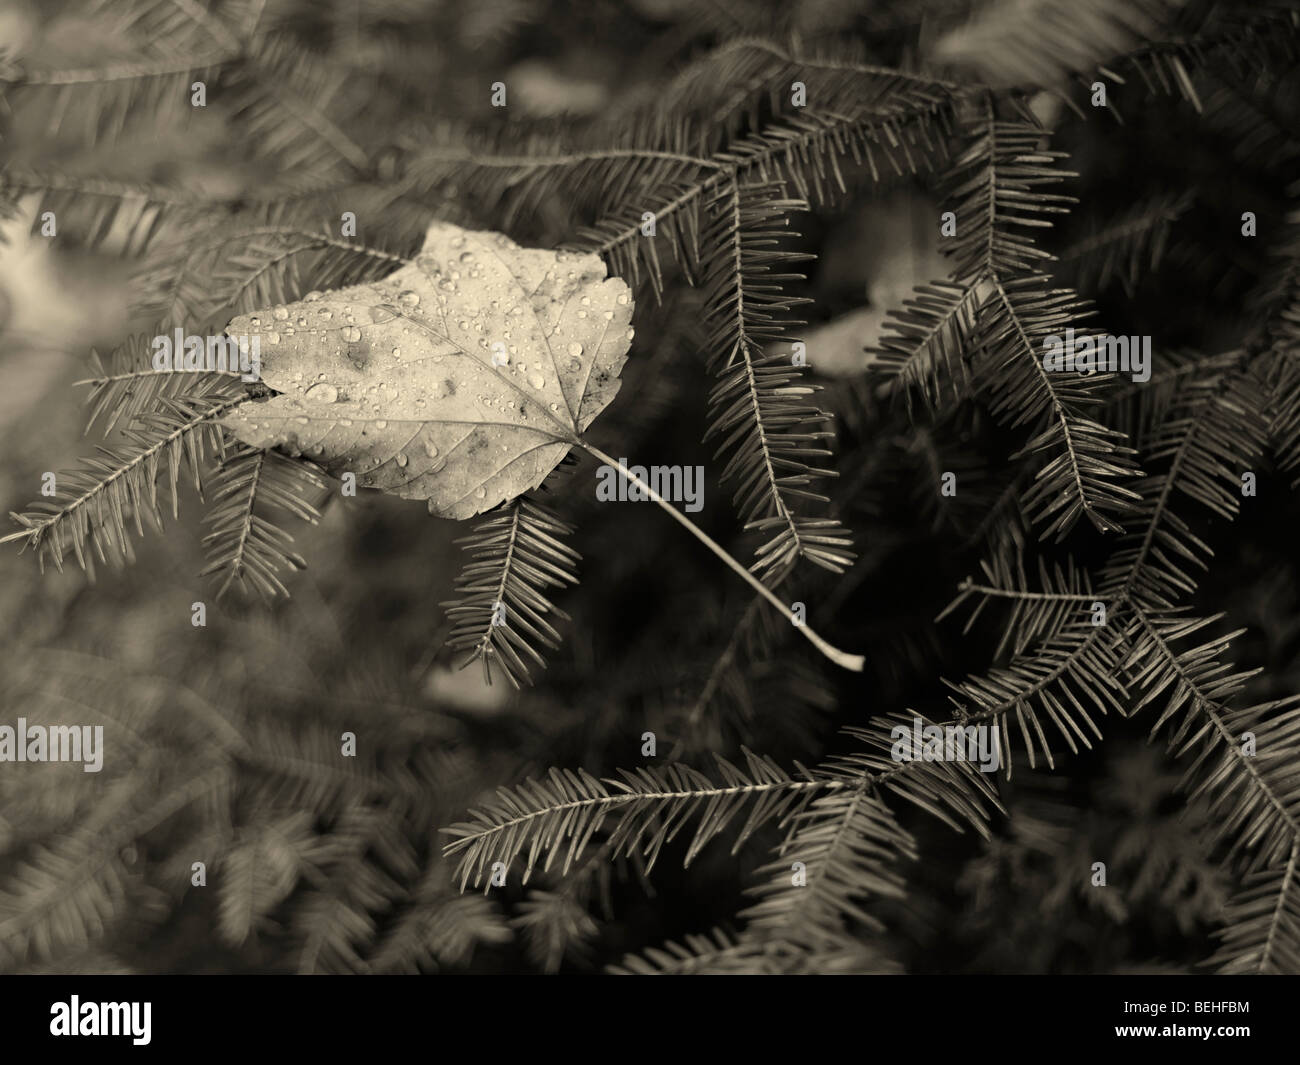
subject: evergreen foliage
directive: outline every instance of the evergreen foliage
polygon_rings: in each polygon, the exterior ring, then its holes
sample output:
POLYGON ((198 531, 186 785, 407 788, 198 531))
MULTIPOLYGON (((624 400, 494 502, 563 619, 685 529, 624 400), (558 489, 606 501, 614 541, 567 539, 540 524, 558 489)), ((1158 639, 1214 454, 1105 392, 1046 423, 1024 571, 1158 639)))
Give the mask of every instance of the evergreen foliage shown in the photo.
MULTIPOLYGON (((274 601, 236 615, 273 662, 299 653, 258 611, 287 610, 313 557, 298 541, 345 503, 303 456, 243 447, 216 420, 266 393, 229 372, 153 372, 150 336, 218 331, 235 315, 385 276, 413 257, 432 218, 504 232, 524 244, 596 252, 637 291, 636 337, 621 397, 592 432, 610 452, 717 464, 708 528, 783 602, 803 602, 837 644, 867 649, 866 678, 847 677, 791 638, 791 624, 709 559, 681 562, 671 526, 650 536, 591 504, 581 460, 473 524, 440 634, 431 592, 420 613, 428 656, 474 661, 521 693, 501 739, 403 689, 412 664, 345 694, 339 662, 298 692, 255 670, 235 689, 213 675, 172 687, 135 665, 55 651, 13 670, 5 702, 31 720, 104 719, 133 754, 98 776, 35 766, 32 786, 0 773, 0 962, 7 968, 148 966, 121 944, 184 913, 194 855, 206 856, 216 936, 242 967, 371 973, 501 965, 656 973, 892 972, 925 968, 942 924, 925 913, 963 897, 987 934, 962 964, 1059 970, 1135 965, 1148 945, 1120 930, 1147 906, 1170 914, 1171 965, 1256 973, 1300 971, 1300 716, 1286 660, 1274 684, 1242 645, 1218 558, 1257 500, 1242 493, 1243 473, 1257 476, 1260 494, 1284 492, 1300 464, 1300 209, 1295 206, 1300 8, 1290 0, 923 5, 738 5, 724 26, 702 5, 597 6, 596 25, 661 49, 594 118, 527 116, 518 86, 498 116, 481 81, 441 72, 433 93, 412 72, 417 57, 483 32, 459 5, 370 4, 355 46, 311 33, 345 6, 233 0, 114 0, 79 13, 125 51, 99 68, 53 69, 10 57, 2 91, 15 128, 48 130, 4 161, 4 209, 56 213, 61 240, 121 254, 134 279, 136 333, 88 371, 89 426, 110 439, 20 512, 7 539, 60 570, 134 561, 144 528, 176 523, 191 486, 204 507, 204 578, 216 596, 274 601), (892 308, 855 377, 831 381, 790 358, 817 306, 816 241, 850 210, 899 188, 926 196, 948 269, 892 308), (201 80, 242 152, 235 191, 104 170, 103 147, 195 121, 187 94, 201 80), (1099 333, 1154 335, 1151 381, 1045 372, 1045 338, 1099 333), (894 761, 890 730, 914 721, 998 729, 1005 774, 954 761, 894 761), (1037 945, 1031 914, 1044 891, 1043 911, 1107 928, 1098 961, 1037 945), (926 854, 961 855, 957 886, 927 880, 926 854), (663 917, 623 924, 652 889, 671 896, 663 917), (1017 914, 1002 925, 1020 960, 989 947, 989 912, 1017 914), (1109 902, 1088 886, 1086 853, 1110 864, 1109 902), (1176 791, 1194 828, 1176 828, 1158 805, 1176 791), (724 912, 691 903, 703 884, 736 904, 724 912), (601 573, 578 583, 577 536, 601 573), (337 757, 342 731, 363 735, 356 759, 337 757), (342 211, 361 219, 357 238, 336 236, 342 211), (1244 210, 1258 216, 1258 238, 1239 237, 1244 210), (643 731, 658 736, 658 753, 638 756, 643 731), (669 926, 680 910, 708 924, 669 926)), ((545 33, 541 0, 492 23, 505 42, 545 33)))

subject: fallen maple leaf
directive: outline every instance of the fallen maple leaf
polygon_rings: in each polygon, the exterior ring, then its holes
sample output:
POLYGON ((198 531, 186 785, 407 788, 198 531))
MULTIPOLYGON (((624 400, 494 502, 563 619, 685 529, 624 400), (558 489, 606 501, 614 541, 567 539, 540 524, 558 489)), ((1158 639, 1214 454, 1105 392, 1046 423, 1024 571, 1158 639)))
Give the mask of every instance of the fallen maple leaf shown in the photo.
MULTIPOLYGON (((427 501, 431 514, 466 519, 537 487, 572 447, 581 447, 635 484, 783 614, 791 609, 681 512, 632 472, 583 439, 582 433, 615 396, 631 338, 632 299, 624 281, 609 277, 599 256, 522 248, 500 233, 468 231, 447 223, 434 222, 416 259, 379 282, 305 296, 301 301, 231 320, 227 334, 260 338, 261 379, 279 395, 242 405, 221 420, 243 442, 259 449, 278 447, 309 458, 333 474, 354 473, 358 485, 427 501)), ((800 622, 799 631, 833 661, 860 672, 863 656, 843 653, 800 622)))
POLYGON ((435 221, 417 258, 379 282, 306 296, 302 301, 231 320, 227 334, 259 336, 262 381, 281 394, 234 410, 222 421, 241 441, 258 448, 280 447, 307 456, 335 475, 354 472, 357 484, 409 498, 427 499, 430 513, 459 520, 486 511, 539 485, 615 395, 633 332, 629 325, 633 306, 627 284, 609 277, 599 256, 522 248, 502 234, 470 231, 435 221))

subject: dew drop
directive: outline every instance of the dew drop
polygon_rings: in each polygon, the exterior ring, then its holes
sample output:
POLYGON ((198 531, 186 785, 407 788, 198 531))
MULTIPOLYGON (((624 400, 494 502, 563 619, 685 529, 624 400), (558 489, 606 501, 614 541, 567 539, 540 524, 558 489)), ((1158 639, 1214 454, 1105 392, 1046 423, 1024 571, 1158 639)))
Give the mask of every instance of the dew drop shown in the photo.
POLYGON ((377 429, 381 430, 386 429, 388 424, 386 420, 377 420, 374 424, 377 429))
POLYGON ((550 411, 558 411, 558 403, 550 403, 550 411))
POLYGON ((332 311, 327 308, 321 308, 318 312, 320 319, 328 321, 328 320, 332 319, 332 311))
POLYGON ((281 338, 279 332, 271 331, 266 334, 267 343, 275 345, 279 343, 281 338))
POLYGON ((530 386, 536 389, 541 389, 545 387, 545 379, 542 374, 534 372, 528 376, 528 382, 530 386))
POLYGON ((399 300, 404 304, 408 306, 416 306, 420 301, 420 295, 412 290, 405 290, 399 294, 399 300))
POLYGON ((308 319, 304 316, 300 316, 297 320, 297 325, 300 327, 306 327, 308 324, 308 319))
POLYGON ((323 294, 319 291, 313 290, 305 295, 303 298, 305 302, 315 302, 320 300, 323 294))
POLYGON ((361 339, 361 333, 360 329, 354 326, 348 326, 342 332, 343 338, 349 342, 355 343, 361 339))
POLYGON ((635 330, 633 328, 629 328, 626 334, 626 338, 630 341, 634 338, 635 334, 635 330))
POLYGON ((482 499, 486 497, 486 487, 480 486, 476 491, 475 495, 477 499, 482 499))
POLYGON ((294 420, 297 422, 304 425, 309 424, 309 418, 305 416, 299 416, 294 420))
POLYGON ((424 446, 424 450, 430 458, 436 458, 439 453, 438 447, 433 442, 426 442, 424 446))
POLYGON ((305 397, 317 402, 328 403, 336 402, 338 398, 338 389, 330 383, 318 382, 307 389, 305 397))
POLYGON ((398 453, 396 460, 399 467, 406 467, 409 461, 405 453, 398 453))
POLYGON ((395 317, 398 313, 395 309, 385 305, 377 305, 369 308, 369 314, 373 322, 380 323, 388 321, 395 317))
POLYGON ((583 355, 583 347, 581 343, 573 342, 568 345, 567 351, 569 355, 577 357, 583 355))
POLYGON ((582 296, 580 300, 581 305, 586 306, 590 306, 591 302, 590 298, 586 296, 582 296))
POLYGON ((289 312, 286 306, 280 305, 273 308, 272 315, 277 320, 287 320, 289 316, 289 312))
POLYGON ((567 368, 570 373, 580 373, 582 369, 582 362, 579 358, 574 358, 569 360, 567 368))
POLYGON ((620 305, 627 305, 629 302, 629 295, 625 292, 621 292, 616 298, 616 303, 620 305))
POLYGON ((584 310, 579 310, 577 313, 577 318, 584 319, 588 317, 588 312, 584 310))

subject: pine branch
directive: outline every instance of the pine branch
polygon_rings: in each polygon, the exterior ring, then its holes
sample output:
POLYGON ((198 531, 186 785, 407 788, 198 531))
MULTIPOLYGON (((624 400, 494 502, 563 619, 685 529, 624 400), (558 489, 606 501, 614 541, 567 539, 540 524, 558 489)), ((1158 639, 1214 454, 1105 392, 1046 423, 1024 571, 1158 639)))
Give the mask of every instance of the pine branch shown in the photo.
POLYGON ((1127 84, 1123 72, 1140 80, 1148 93, 1180 96, 1200 112, 1203 106, 1193 78, 1204 69, 1257 70, 1292 61, 1300 51, 1300 38, 1294 20, 1294 6, 1286 0, 1262 0, 1258 3, 1239 5, 1223 4, 1189 5, 1187 12, 1201 16, 1199 22, 1180 21, 1166 34, 1097 69, 1099 73, 1120 84, 1127 84))
POLYGON ((1100 572, 1097 587, 1101 598, 1132 597, 1157 609, 1171 607, 1197 586, 1189 567, 1203 568, 1210 549, 1172 508, 1176 491, 1223 518, 1232 519, 1240 507, 1240 474, 1251 469, 1262 451, 1266 428, 1260 415, 1268 406, 1252 376, 1242 370, 1240 360, 1231 360, 1221 372, 1179 381, 1176 402, 1141 444, 1148 461, 1170 460, 1167 471, 1141 479, 1135 486, 1143 501, 1139 508, 1140 523, 1132 534, 1125 536, 1100 572))
POLYGON ((1086 516, 1099 531, 1123 531, 1115 517, 1130 513, 1141 498, 1137 492, 1113 482, 1139 472, 1128 457, 1134 453, 1120 433, 1082 415, 1081 409, 1096 402, 1096 392, 1109 375, 1054 374, 1043 367, 1042 356, 1048 336, 1061 335, 1082 305, 1071 291, 1046 290, 1041 274, 1012 281, 995 281, 995 294, 985 306, 976 343, 986 351, 978 372, 985 379, 992 394, 992 413, 1013 426, 1035 421, 1038 431, 1020 455, 1045 452, 1051 455, 1023 502, 1032 521, 1045 526, 1041 535, 1064 539, 1080 516, 1086 516))
MULTIPOLYGON (((829 762, 821 771, 842 787, 819 796, 783 819, 790 831, 770 864, 756 874, 763 879, 750 891, 758 901, 741 915, 750 919, 741 941, 757 943, 787 971, 793 959, 842 949, 855 932, 882 932, 884 926, 865 906, 869 899, 902 897, 905 885, 896 864, 916 857, 915 840, 899 823, 884 798, 886 793, 931 813, 958 833, 968 826, 988 838, 986 803, 1000 809, 994 790, 978 770, 962 761, 896 761, 892 760, 891 720, 869 728, 845 731, 869 750, 829 762), (804 868, 791 869, 796 861, 804 868)), ((894 720, 913 724, 907 715, 897 715, 894 720)))
POLYGON ((959 720, 966 724, 992 720, 1000 727, 1003 764, 1011 774, 1010 718, 1013 713, 1032 768, 1036 768, 1036 751, 1040 751, 1050 768, 1055 768, 1054 756, 1043 725, 1044 718, 1054 726, 1073 754, 1078 754, 1078 744, 1091 748, 1088 731, 1099 740, 1103 737, 1089 710, 1105 713, 1111 709, 1124 716, 1124 686, 1117 677, 1119 661, 1115 639, 1106 626, 1094 626, 1090 622, 1076 621, 1064 625, 1025 654, 1015 655, 1006 666, 992 668, 984 675, 949 684, 958 694, 959 720))
POLYGON ((102 418, 102 432, 106 436, 120 424, 129 425, 142 416, 158 410, 165 400, 180 401, 187 399, 228 398, 240 390, 238 369, 227 371, 174 369, 163 373, 153 369, 150 345, 155 334, 133 334, 112 353, 107 367, 97 352, 92 351, 91 365, 97 376, 75 383, 92 387, 86 403, 90 408, 87 432, 102 418))
POLYGON ((962 399, 970 385, 969 362, 963 355, 974 333, 977 311, 991 293, 988 285, 965 285, 937 281, 915 288, 913 298, 904 301, 902 308, 889 311, 878 347, 867 349, 872 359, 872 370, 891 380, 892 386, 903 392, 911 416, 913 390, 920 392, 926 404, 935 411, 944 404, 944 391, 949 392, 949 401, 953 406, 962 399))
POLYGON ((209 449, 219 454, 222 446, 216 419, 248 399, 243 395, 232 398, 213 397, 161 398, 159 411, 140 416, 124 435, 130 443, 127 448, 99 448, 105 459, 84 459, 82 468, 58 475, 55 494, 47 501, 36 501, 27 512, 12 515, 23 529, 0 538, 0 543, 19 540, 36 550, 42 566, 49 557, 60 571, 69 546, 82 567, 92 572, 95 555, 105 564, 111 559, 126 561, 134 559, 126 524, 132 518, 138 535, 143 535, 143 514, 161 531, 162 518, 157 479, 164 472, 174 518, 178 517, 181 464, 188 466, 196 491, 201 491, 200 465, 209 449))
POLYGON ((1133 298, 1140 279, 1160 268, 1173 226, 1191 207, 1195 199, 1194 191, 1148 198, 1102 224, 1093 223, 1086 234, 1067 247, 1059 256, 1060 266, 1069 270, 1076 289, 1099 291, 1117 281, 1128 297, 1133 298))
POLYGON ((242 447, 228 457, 213 478, 210 487, 213 502, 204 520, 212 529, 203 539, 210 561, 199 575, 223 577, 217 593, 219 599, 236 580, 243 589, 249 585, 267 599, 290 594, 277 575, 283 569, 305 569, 306 561, 290 548, 294 538, 264 512, 269 507, 308 523, 317 524, 321 514, 311 497, 326 491, 326 480, 306 461, 289 462, 272 452, 242 447))
POLYGON ((494 663, 515 689, 533 680, 527 659, 544 669, 546 665, 537 647, 558 648, 561 636, 547 616, 567 621, 569 616, 551 601, 548 591, 578 582, 575 571, 581 556, 561 540, 574 530, 543 506, 521 497, 479 523, 472 534, 459 540, 470 560, 456 582, 457 599, 442 604, 453 626, 447 640, 448 649, 468 654, 462 666, 481 659, 487 683, 491 683, 494 663))
POLYGON ((757 974, 769 971, 762 953, 749 944, 737 943, 735 938, 722 929, 715 929, 708 933, 686 936, 681 944, 669 940, 661 947, 646 949, 642 955, 627 954, 619 965, 610 967, 611 973, 619 975, 638 975, 757 974))
POLYGON ((1114 481, 1136 475, 1123 435, 1083 415, 1083 408, 1099 403, 1099 390, 1109 377, 1049 372, 1042 361, 1049 337, 1061 337, 1089 307, 1070 290, 1049 289, 1050 277, 1036 271, 1053 257, 1018 231, 1051 225, 1042 215, 1063 212, 1072 198, 1040 190, 1062 179, 1053 164, 1064 155, 1039 147, 1045 132, 1029 122, 998 120, 992 100, 985 100, 978 129, 945 176, 958 227, 946 250, 957 260, 953 281, 920 287, 901 312, 894 312, 877 357, 906 384, 918 385, 932 403, 940 397, 945 383, 956 399, 968 376, 959 348, 979 353, 969 364, 970 378, 990 395, 993 414, 1011 426, 1033 423, 1037 431, 1020 456, 1043 452, 1046 460, 1024 502, 1025 511, 1046 535, 1063 539, 1083 515, 1100 531, 1123 531, 1116 518, 1130 512, 1139 496, 1114 481))
POLYGON ((999 659, 1009 649, 1013 655, 1021 655, 1031 643, 1057 635, 1068 623, 1091 611, 1096 598, 1091 589, 1091 579, 1087 571, 1076 567, 1072 557, 1067 557, 1064 569, 1059 563, 1049 570, 1046 559, 1038 558, 1038 583, 1032 588, 1025 572, 1023 553, 1017 553, 1014 562, 1008 553, 1002 553, 980 562, 987 583, 976 583, 968 579, 961 583, 956 597, 935 620, 941 620, 971 598, 978 600, 963 629, 963 634, 969 634, 985 607, 997 600, 1010 602, 1011 608, 1003 625, 1002 637, 994 654, 999 659))
POLYGON ((1222 941, 1221 949, 1206 963, 1220 966, 1219 971, 1224 974, 1295 974, 1300 968, 1300 842, 1292 846, 1285 864, 1279 868, 1263 870, 1248 876, 1242 890, 1228 902, 1224 912, 1225 928, 1216 934, 1222 941))
POLYGON ((544 871, 563 853, 562 871, 567 871, 612 815, 618 817, 607 843, 612 857, 639 855, 646 859, 648 872, 664 846, 696 815, 699 819, 684 859, 687 864, 748 806, 750 812, 733 847, 733 853, 759 826, 796 808, 827 785, 800 768, 803 780, 794 779, 769 760, 745 751, 746 772, 715 754, 722 785, 686 765, 620 771, 620 778, 599 780, 584 771, 552 769, 546 781, 530 779, 512 789, 500 788, 495 799, 470 812, 471 819, 443 830, 454 838, 445 848, 447 854, 461 854, 457 875, 463 890, 472 877, 477 887, 496 862, 507 868, 527 851, 523 879, 526 883, 540 861, 544 871))
POLYGON ((734 184, 705 206, 713 216, 702 237, 716 252, 706 264, 703 277, 710 290, 706 317, 713 327, 708 342, 720 380, 710 395, 710 425, 704 441, 721 438, 720 455, 731 452, 721 477, 735 485, 735 502, 748 527, 772 536, 757 549, 758 560, 752 569, 767 579, 784 574, 799 557, 838 573, 853 559, 847 551, 851 543, 836 519, 803 517, 793 509, 796 499, 825 504, 829 498, 809 489, 814 480, 835 476, 834 471, 810 465, 831 455, 820 443, 834 435, 821 427, 830 416, 802 400, 816 389, 797 383, 802 375, 780 356, 762 357, 760 342, 780 339, 785 324, 776 319, 796 302, 782 295, 781 285, 797 275, 768 273, 772 265, 798 259, 788 253, 763 250, 779 236, 784 213, 799 205, 782 199, 780 186, 745 187, 734 184))

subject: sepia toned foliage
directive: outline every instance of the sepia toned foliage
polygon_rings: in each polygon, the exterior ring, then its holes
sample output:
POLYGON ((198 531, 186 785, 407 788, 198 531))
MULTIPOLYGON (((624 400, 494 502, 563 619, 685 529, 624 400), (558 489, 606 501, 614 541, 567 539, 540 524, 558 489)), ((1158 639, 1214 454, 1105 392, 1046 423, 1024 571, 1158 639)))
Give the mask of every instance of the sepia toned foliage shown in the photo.
MULTIPOLYGON (((1291 559, 1269 530, 1292 525, 1300 435, 1300 185, 1294 184, 1300 8, 1287 0, 924 5, 747 3, 722 24, 703 5, 597 4, 586 25, 537 0, 484 22, 458 4, 373 3, 345 36, 340 4, 118 2, 54 12, 0 71, 14 135, 0 178, 8 218, 57 218, 58 238, 131 276, 131 330, 110 353, 84 353, 94 456, 54 475, 55 492, 13 505, 11 541, 54 569, 130 584, 198 506, 202 555, 179 596, 222 605, 223 654, 249 662, 223 670, 209 651, 150 664, 46 646, 5 678, 5 703, 32 721, 96 720, 132 752, 97 775, 59 765, 0 772, 0 965, 9 970, 149 968, 149 947, 204 919, 227 967, 261 971, 582 970, 651 974, 954 971, 1120 971, 1150 962, 1233 973, 1300 972, 1300 649, 1287 642, 1300 604, 1242 605, 1291 559), (260 382, 220 369, 155 370, 151 337, 253 332, 353 301, 376 352, 408 344, 390 334, 439 305, 421 250, 465 234, 501 255, 497 290, 466 285, 447 314, 506 321, 516 295, 552 327, 583 292, 617 321, 570 321, 572 365, 542 330, 524 349, 556 357, 546 397, 571 416, 539 458, 516 444, 522 409, 485 432, 482 413, 409 372, 360 365, 334 340, 281 334, 260 382), (866 287, 818 268, 855 211, 904 189, 948 272, 909 278, 911 293, 860 337, 863 370, 831 378, 804 337, 838 313, 831 294, 866 287), (708 506, 697 522, 650 507, 596 505, 589 462, 609 455, 708 466, 708 506), (1153 339, 1150 379, 1045 371, 1050 338, 1106 330, 1153 339), (894 756, 895 730, 917 723, 993 729, 1003 770, 894 756), (212 118, 228 148, 173 168, 112 165, 112 149, 146 133, 198 140, 212 118), (510 73, 533 48, 605 74, 559 107, 510 73), (114 43, 110 59, 47 62, 40 44, 75 27, 114 43), (303 619, 303 595, 321 612, 355 610, 365 656, 303 619), (487 682, 476 710, 450 696, 448 667, 480 662, 487 682), (526 470, 455 458, 463 423, 526 470), (522 262, 578 264, 583 277, 545 292, 522 262), (331 418, 307 431, 315 372, 331 373, 331 418), (365 488, 428 501, 413 517, 365 488), (392 391, 363 411, 341 386, 392 391), (367 504, 332 480, 354 467, 367 504), (460 571, 432 553, 457 539, 460 571), (628 53, 601 67, 600 40, 628 53)), ((445 316, 417 338, 432 354, 473 346, 445 316)), ((850 258, 883 259, 896 250, 861 241, 850 258)), ((470 392, 490 375, 471 350, 470 392)))

